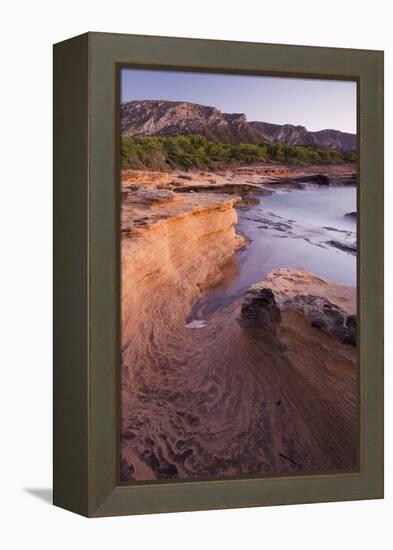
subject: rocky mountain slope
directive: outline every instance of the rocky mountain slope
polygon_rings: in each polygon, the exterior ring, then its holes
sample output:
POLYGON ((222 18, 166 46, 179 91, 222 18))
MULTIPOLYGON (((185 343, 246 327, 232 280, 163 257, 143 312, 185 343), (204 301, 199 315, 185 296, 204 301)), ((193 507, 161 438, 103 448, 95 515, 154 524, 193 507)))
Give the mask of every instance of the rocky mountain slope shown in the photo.
POLYGON ((248 123, 244 115, 240 114, 224 114, 216 108, 192 103, 151 100, 133 101, 121 105, 121 129, 123 135, 137 136, 156 135, 164 135, 168 136, 184 134, 201 134, 210 140, 228 143, 257 143, 261 141, 260 133, 248 123))
POLYGON ((178 102, 158 100, 137 100, 121 104, 121 130, 123 135, 136 136, 169 136, 185 134, 201 134, 210 140, 233 144, 242 143, 259 143, 263 141, 293 145, 315 145, 330 149, 345 150, 354 150, 356 146, 356 135, 328 129, 310 133, 304 126, 295 126, 290 124, 280 125, 256 121, 248 122, 245 115, 240 113, 222 113, 218 108, 187 102, 178 102))
POLYGON ((356 149, 356 134, 353 134, 331 129, 326 129, 313 132, 309 131, 303 126, 297 126, 289 124, 280 125, 263 122, 254 121, 249 124, 255 128, 258 132, 269 140, 275 143, 284 143, 290 145, 315 145, 330 149, 347 151, 356 149))

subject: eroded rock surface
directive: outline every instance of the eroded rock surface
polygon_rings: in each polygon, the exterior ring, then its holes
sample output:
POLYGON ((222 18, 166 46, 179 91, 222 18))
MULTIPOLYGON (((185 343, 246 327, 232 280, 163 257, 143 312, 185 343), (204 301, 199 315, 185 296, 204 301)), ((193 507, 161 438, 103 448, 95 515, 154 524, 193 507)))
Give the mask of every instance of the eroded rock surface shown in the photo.
MULTIPOLYGON (((121 295, 121 476, 122 480, 182 479, 263 474, 280 474, 353 468, 357 465, 356 348, 312 323, 305 307, 320 309, 318 303, 305 304, 299 296, 314 296, 333 306, 331 318, 343 314, 348 331, 355 314, 355 291, 299 270, 273 270, 259 289, 248 294, 248 303, 242 308, 243 297, 238 299, 209 316, 191 330, 187 320, 194 304, 206 289, 222 278, 225 266, 245 240, 235 231, 237 195, 207 192, 172 193, 175 180, 186 186, 204 180, 209 186, 227 182, 229 173, 216 174, 217 184, 208 183, 212 173, 192 174, 192 182, 176 175, 140 174, 134 182, 129 171, 122 186, 121 295), (160 186, 168 186, 169 194, 161 194, 160 186), (285 300, 292 302, 292 307, 284 307, 285 300)), ((246 177, 259 182, 272 176, 261 172, 272 168, 261 167, 246 177)), ((244 178, 244 173, 232 174, 235 182, 244 178)), ((285 229, 281 224, 278 233, 285 229)))
MULTIPOLYGON (((281 311, 289 309, 300 313, 308 319, 312 327, 317 328, 337 338, 343 342, 356 345, 356 338, 355 289, 347 286, 332 282, 305 271, 285 268, 279 268, 268 274, 265 280, 251 287, 245 294, 242 307, 242 326, 247 326, 248 318, 258 320, 259 316, 266 324, 273 304, 281 311)), ((273 325, 277 325, 277 317, 271 315, 273 325)))
POLYGON ((270 332, 274 332, 281 319, 280 311, 275 301, 274 295, 271 289, 267 288, 250 288, 245 294, 241 308, 241 315, 238 321, 240 325, 245 328, 261 328, 270 332))

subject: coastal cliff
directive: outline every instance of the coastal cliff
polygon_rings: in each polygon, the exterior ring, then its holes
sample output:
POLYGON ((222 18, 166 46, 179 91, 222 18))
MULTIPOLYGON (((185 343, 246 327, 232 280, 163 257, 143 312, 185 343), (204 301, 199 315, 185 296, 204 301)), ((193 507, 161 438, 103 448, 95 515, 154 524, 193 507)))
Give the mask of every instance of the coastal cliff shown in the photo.
MULTIPOLYGON (((121 272, 122 336, 124 346, 132 338, 132 354, 135 344, 135 338, 142 340, 149 337, 149 330, 157 333, 161 330, 179 330, 189 312, 191 303, 199 297, 204 286, 219 281, 226 263, 244 242, 243 238, 235 232, 236 212, 232 205, 240 199, 222 195, 189 195, 185 198, 165 195, 162 201, 162 192, 153 192, 147 197, 157 198, 149 208, 143 203, 123 201, 122 216, 121 272), (161 319, 165 325, 160 327, 161 319)), ((138 200, 144 201, 146 192, 138 193, 138 200)), ((125 364, 130 363, 125 355, 125 364)))

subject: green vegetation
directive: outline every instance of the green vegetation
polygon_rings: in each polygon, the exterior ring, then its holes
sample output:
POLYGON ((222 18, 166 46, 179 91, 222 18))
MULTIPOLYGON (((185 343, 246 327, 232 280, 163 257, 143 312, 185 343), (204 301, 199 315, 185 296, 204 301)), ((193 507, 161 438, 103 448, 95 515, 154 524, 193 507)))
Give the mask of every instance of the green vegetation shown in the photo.
POLYGON ((261 143, 256 145, 252 144, 240 144, 234 145, 210 141, 200 135, 188 135, 186 136, 156 137, 138 137, 122 136, 121 143, 121 156, 122 168, 161 170, 198 168, 211 170, 222 165, 237 165, 259 163, 263 162, 297 164, 318 164, 352 162, 356 162, 356 152, 341 152, 314 147, 292 146, 283 144, 261 143))

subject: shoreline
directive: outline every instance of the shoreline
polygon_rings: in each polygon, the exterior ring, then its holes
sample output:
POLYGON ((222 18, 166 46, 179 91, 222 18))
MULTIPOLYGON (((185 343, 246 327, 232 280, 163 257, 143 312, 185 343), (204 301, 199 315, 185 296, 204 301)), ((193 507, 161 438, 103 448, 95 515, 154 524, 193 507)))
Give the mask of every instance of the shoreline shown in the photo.
MULTIPOLYGON (((265 165, 251 174, 248 166, 229 174, 152 173, 137 171, 123 173, 122 192, 122 480, 200 477, 204 475, 225 476, 259 473, 282 473, 325 468, 331 469, 355 467, 355 447, 356 347, 313 325, 301 309, 278 306, 280 322, 243 329, 239 322, 244 298, 234 301, 208 318, 203 326, 187 327, 187 319, 194 303, 212 287, 222 282, 225 269, 235 269, 230 260, 245 241, 235 231, 237 216, 235 206, 242 209, 241 200, 271 191, 275 188, 296 189, 322 184, 311 181, 288 181, 288 167, 280 167, 281 173, 262 174, 265 165), (310 388, 301 407, 298 403, 302 385, 310 388), (337 435, 339 416, 346 418, 341 434, 337 435), (237 401, 241 413, 234 418, 231 405, 237 401), (326 370, 333 374, 338 383, 326 379, 326 370), (256 415, 261 418, 257 428, 252 423, 256 415), (316 395, 322 400, 322 408, 315 404, 316 395), (319 411, 315 419, 310 411, 315 408, 319 411), (265 402, 265 410, 260 410, 260 404, 265 402)), ((352 177, 351 169, 339 166, 336 171, 330 166, 328 178, 348 182, 352 177)), ((300 173, 297 166, 291 177, 309 178, 311 168, 300 173)), ((337 285, 341 294, 340 308, 348 297, 344 285, 337 285)), ((307 278, 303 273, 297 282, 305 292, 307 278)), ((325 286, 331 284, 319 277, 325 286)))
POLYGON ((313 183, 312 176, 322 176, 322 178, 316 178, 315 185, 356 185, 357 179, 357 165, 352 163, 307 165, 268 164, 257 164, 229 167, 222 167, 216 171, 196 170, 183 171, 177 169, 166 172, 150 170, 121 169, 121 186, 132 186, 139 183, 171 189, 175 191, 179 189, 186 189, 196 183, 200 186, 213 188, 222 185, 243 184, 243 190, 248 185, 256 185, 262 192, 266 184, 272 190, 283 187, 301 189, 313 183))

